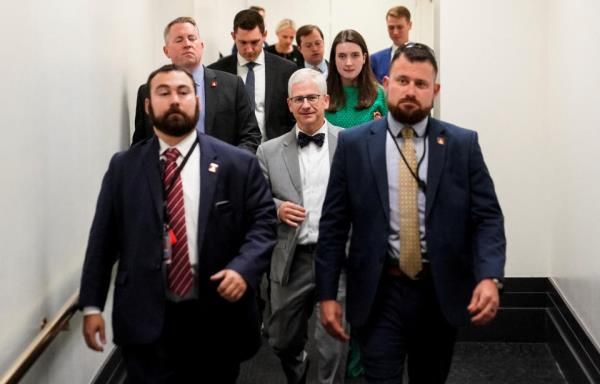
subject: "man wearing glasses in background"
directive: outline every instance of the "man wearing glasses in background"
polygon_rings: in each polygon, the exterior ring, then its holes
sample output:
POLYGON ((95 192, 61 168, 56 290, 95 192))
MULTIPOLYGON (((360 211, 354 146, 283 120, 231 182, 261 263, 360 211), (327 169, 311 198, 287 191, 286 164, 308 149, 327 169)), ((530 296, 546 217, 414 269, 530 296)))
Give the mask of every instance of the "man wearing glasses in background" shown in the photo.
MULTIPOLYGON (((304 350, 307 338, 308 322, 316 302, 314 271, 314 259, 315 247, 318 237, 318 226, 328 178, 331 160, 335 151, 340 128, 331 125, 324 119, 324 112, 329 104, 326 81, 320 73, 312 69, 304 68, 296 71, 290 78, 288 88, 288 108, 298 122, 291 131, 277 138, 264 143, 258 148, 257 155, 262 170, 270 185, 278 215, 278 242, 272 255, 270 275, 271 283, 271 306, 272 314, 268 322, 269 343, 280 360, 287 379, 288 384, 307 383, 308 358, 317 362, 317 379, 308 379, 312 383, 343 383, 347 350, 347 343, 334 339, 325 332, 319 321, 315 328, 315 338, 318 356, 308 356, 304 350)), ((345 277, 342 276, 336 298, 343 304, 345 293, 345 277)))

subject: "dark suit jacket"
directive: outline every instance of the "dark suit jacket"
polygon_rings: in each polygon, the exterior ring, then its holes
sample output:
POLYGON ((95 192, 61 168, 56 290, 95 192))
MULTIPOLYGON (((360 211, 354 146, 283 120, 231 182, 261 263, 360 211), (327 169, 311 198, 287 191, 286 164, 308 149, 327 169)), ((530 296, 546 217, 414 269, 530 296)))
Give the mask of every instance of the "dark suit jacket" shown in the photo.
POLYGON ((383 77, 388 75, 389 73, 392 51, 392 47, 390 47, 379 51, 371 55, 370 59, 371 65, 372 70, 375 75, 378 82, 383 84, 383 77))
MULTIPOLYGON (((505 260, 505 239, 502 213, 496 197, 492 180, 485 165, 475 132, 464 129, 430 118, 428 133, 428 168, 425 221, 427 246, 433 280, 442 311, 449 322, 457 326, 467 324, 469 317, 466 309, 476 283, 485 278, 502 278, 505 260)), ((385 150, 387 119, 381 119, 341 133, 333 162, 319 230, 320 234, 316 259, 316 277, 319 300, 335 299, 340 267, 344 261, 348 230, 352 225, 352 230, 347 269, 347 313, 350 324, 357 327, 364 325, 368 318, 387 259, 389 224, 389 202, 385 150)))
MULTIPOLYGON (((199 259, 197 269, 199 299, 206 312, 208 322, 217 326, 209 332, 221 332, 223 345, 232 344, 232 355, 244 359, 255 353, 260 344, 260 331, 255 295, 260 277, 268 267, 271 252, 275 244, 276 214, 271 194, 254 155, 201 133, 199 137, 200 149, 200 196, 197 239, 199 259), (249 287, 245 295, 237 303, 228 303, 215 292, 217 284, 208 280, 211 275, 224 268, 234 269, 243 276, 249 287), (216 172, 208 171, 211 163, 217 164, 216 172)), ((113 313, 114 341, 120 345, 151 343, 159 337, 164 323, 166 296, 166 285, 163 268, 162 235, 163 215, 162 185, 159 167, 159 141, 155 136, 113 156, 103 181, 91 230, 82 274, 79 304, 82 308, 88 306, 104 308, 114 263, 118 261, 115 285, 113 313)))
MULTIPOLYGON (((242 81, 239 77, 220 71, 204 68, 205 105, 199 106, 205 110, 205 133, 235 146, 247 149, 254 153, 261 141, 261 134, 242 81)), ((153 123, 145 111, 144 101, 148 96, 148 90, 145 83, 138 88, 135 121, 135 129, 132 140, 132 145, 154 135, 153 123)))
MULTIPOLYGON (((288 81, 292 73, 298 69, 296 65, 288 60, 279 57, 268 52, 264 52, 265 58, 265 124, 266 140, 277 137, 289 131, 295 123, 293 116, 289 111, 287 103, 288 92, 287 91, 288 81)), ((237 75, 237 55, 230 55, 208 66, 210 68, 219 70, 237 75)))

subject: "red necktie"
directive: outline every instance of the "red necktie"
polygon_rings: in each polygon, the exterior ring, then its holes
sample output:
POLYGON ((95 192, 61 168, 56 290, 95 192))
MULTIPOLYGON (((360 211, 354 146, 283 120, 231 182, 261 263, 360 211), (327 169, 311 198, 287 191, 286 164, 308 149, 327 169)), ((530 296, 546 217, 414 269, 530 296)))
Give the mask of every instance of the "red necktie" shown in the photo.
POLYGON ((172 249, 171 262, 168 266, 168 285, 171 292, 178 296, 183 297, 189 293, 193 285, 193 278, 189 256, 185 218, 185 214, 183 192, 181 176, 177 173, 177 178, 173 181, 177 169, 177 165, 176 161, 181 153, 175 148, 169 148, 163 153, 166 159, 164 177, 164 184, 167 188, 171 188, 167 192, 167 208, 168 222, 170 230, 174 235, 176 241, 172 245, 172 249))

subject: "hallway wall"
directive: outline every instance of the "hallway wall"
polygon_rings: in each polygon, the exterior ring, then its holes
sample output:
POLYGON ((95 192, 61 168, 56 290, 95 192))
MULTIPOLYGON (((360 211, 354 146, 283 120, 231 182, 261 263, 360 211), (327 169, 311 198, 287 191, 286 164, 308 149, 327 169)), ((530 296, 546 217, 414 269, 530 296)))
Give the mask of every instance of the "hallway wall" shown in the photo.
MULTIPOLYGON (((0 165, 2 185, 0 234, 3 246, 0 273, 0 370, 2 374, 38 331, 43 317, 50 319, 77 288, 89 229, 101 179, 112 153, 128 146, 130 117, 138 84, 145 80, 153 46, 149 37, 155 17, 155 1, 121 1, 84 2, 75 0, 47 1, 0 2, 0 44, 3 50, 0 72, 3 76, 0 97, 3 141, 0 165)), ((80 327, 81 316, 77 315, 68 332, 62 333, 51 348, 34 367, 23 382, 36 383, 87 383, 107 354, 94 354, 84 347, 80 327)))
POLYGON ((600 28, 596 22, 600 9, 600 3, 594 0, 562 1, 528 0, 484 1, 453 0, 452 2, 437 1, 439 16, 438 36, 442 86, 440 104, 442 119, 477 130, 487 163, 495 182, 505 216, 508 241, 507 275, 513 277, 550 276, 578 318, 598 345, 600 338, 600 227, 596 218, 600 216, 598 168, 596 160, 600 151, 600 119, 594 111, 598 104, 600 53, 597 42, 600 38, 600 28))

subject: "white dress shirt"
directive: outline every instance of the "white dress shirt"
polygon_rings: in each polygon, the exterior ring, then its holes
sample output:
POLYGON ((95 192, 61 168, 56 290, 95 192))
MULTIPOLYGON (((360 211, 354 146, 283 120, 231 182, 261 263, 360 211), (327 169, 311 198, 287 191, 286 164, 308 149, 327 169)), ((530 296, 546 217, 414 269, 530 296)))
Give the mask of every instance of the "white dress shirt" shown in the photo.
MULTIPOLYGON (((198 260, 197 237, 200 191, 200 152, 199 145, 195 145, 192 154, 182 170, 180 174, 182 181, 184 200, 185 217, 189 256, 192 267, 196 265, 198 260)), ((181 155, 177 160, 177 165, 180 166, 191 147, 197 139, 197 132, 194 130, 191 134, 175 146, 181 155)), ((160 153, 161 159, 164 159, 163 153, 170 148, 166 143, 159 139, 160 153)), ((191 269, 195 272, 195 267, 191 269)))
MULTIPOLYGON (((298 147, 298 156, 301 180, 303 203, 306 212, 306 216, 304 221, 300 227, 298 237, 298 244, 315 244, 318 239, 318 235, 319 223, 329 177, 330 169, 327 128, 327 122, 314 134, 325 133, 324 145, 320 147, 312 142, 303 148, 298 147)), ((296 137, 300 131, 296 124, 296 137)))
MULTIPOLYGON (((259 55, 254 62, 257 64, 253 69, 255 77, 255 93, 254 97, 255 105, 255 115, 264 141, 266 137, 265 124, 265 81, 266 77, 264 49, 259 55)), ((241 77, 245 84, 248 69, 245 65, 249 62, 238 53, 237 54, 237 75, 241 77)))
MULTIPOLYGON (((389 200, 390 214, 390 233, 388 241, 388 256, 392 259, 399 259, 399 251, 401 246, 399 237, 400 225, 400 215, 398 198, 399 196, 399 166, 405 166, 394 142, 388 131, 386 134, 386 162, 389 200)), ((418 177, 425 182, 427 181, 428 161, 426 130, 428 122, 428 117, 412 126, 415 132, 414 140, 418 167, 418 177)), ((418 189, 418 207, 421 253, 427 253, 425 221, 426 196, 422 189, 418 189)), ((393 119, 389 111, 387 117, 389 128, 402 149, 404 138, 397 137, 404 125, 393 119)))

